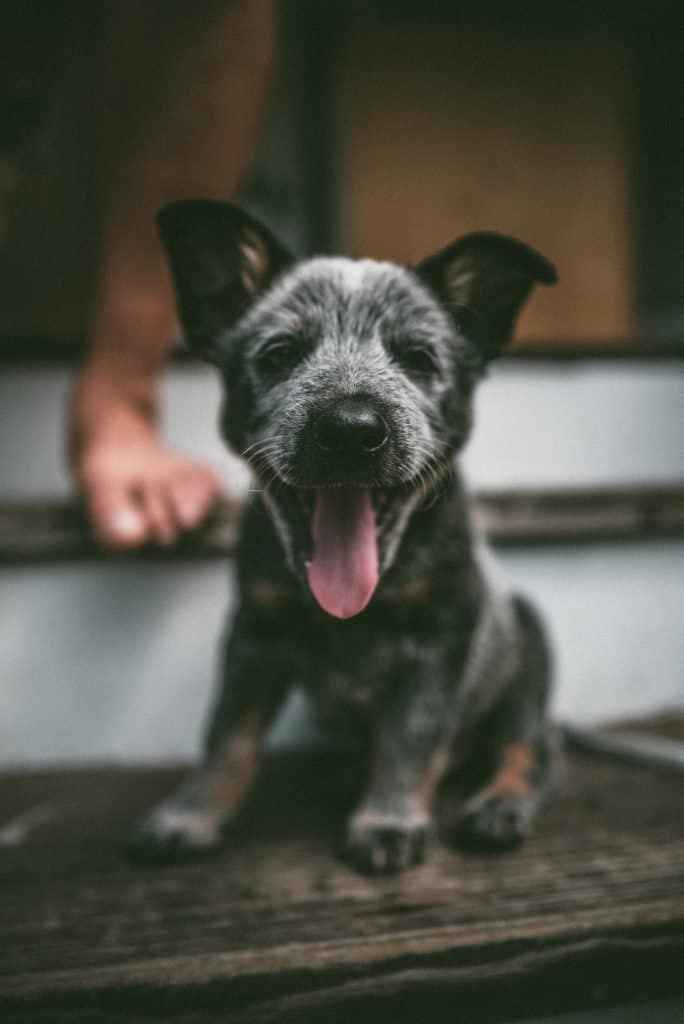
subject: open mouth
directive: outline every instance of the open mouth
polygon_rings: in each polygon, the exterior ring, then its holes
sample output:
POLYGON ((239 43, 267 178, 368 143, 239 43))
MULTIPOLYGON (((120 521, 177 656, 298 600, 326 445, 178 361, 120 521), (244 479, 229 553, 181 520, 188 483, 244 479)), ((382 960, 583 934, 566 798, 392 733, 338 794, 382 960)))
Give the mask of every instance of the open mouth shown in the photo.
POLYGON ((306 580, 315 599, 322 609, 335 618, 346 619, 359 614, 369 603, 379 583, 386 539, 414 490, 405 486, 383 489, 355 484, 345 484, 304 487, 281 484, 271 495, 284 513, 303 564, 306 580))
POLYGON ((452 465, 450 460, 436 453, 427 463, 416 467, 414 475, 406 479, 405 470, 393 472, 387 465, 371 465, 340 459, 334 469, 329 459, 322 466, 288 465, 272 466, 262 460, 256 468, 258 478, 269 481, 263 489, 264 501, 269 506, 292 568, 325 612, 338 619, 348 619, 361 613, 374 595, 383 572, 391 562, 401 537, 414 510, 438 488, 452 465))

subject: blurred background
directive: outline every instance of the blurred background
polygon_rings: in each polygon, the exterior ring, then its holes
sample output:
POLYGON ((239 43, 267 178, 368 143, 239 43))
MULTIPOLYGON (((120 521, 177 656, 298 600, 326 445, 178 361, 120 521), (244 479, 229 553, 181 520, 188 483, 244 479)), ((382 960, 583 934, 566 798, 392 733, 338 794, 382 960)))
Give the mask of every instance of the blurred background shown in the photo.
MULTIPOLYGON (((521 317, 516 343, 481 389, 476 434, 464 461, 472 486, 486 497, 505 573, 541 605, 554 633, 558 666, 556 712, 568 721, 591 725, 684 705, 684 49, 680 5, 657 2, 532 3, 346 2, 291 2, 278 5, 278 61, 261 138, 242 189, 242 201, 302 254, 336 251, 412 263, 468 230, 484 228, 512 234, 542 250, 559 268, 560 286, 537 292, 521 317)), ((106 3, 0 2, 0 416, 0 763, 28 765, 85 761, 178 759, 197 753, 224 616, 233 599, 230 565, 218 542, 151 556, 104 556, 79 524, 63 453, 66 397, 86 344, 98 247, 98 191, 90 126, 102 115, 84 83, 106 3)), ((179 355, 171 360, 163 385, 163 432, 174 447, 218 465, 232 497, 244 496, 248 477, 222 450, 215 431, 219 386, 210 371, 179 355)), ((273 743, 299 743, 315 735, 298 698, 275 726, 273 743)))

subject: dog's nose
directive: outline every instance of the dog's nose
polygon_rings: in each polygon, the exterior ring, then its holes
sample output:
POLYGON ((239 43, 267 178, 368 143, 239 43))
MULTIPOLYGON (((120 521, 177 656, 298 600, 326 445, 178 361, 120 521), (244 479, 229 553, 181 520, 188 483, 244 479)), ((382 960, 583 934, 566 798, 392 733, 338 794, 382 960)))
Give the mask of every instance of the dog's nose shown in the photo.
POLYGON ((314 422, 314 436, 318 446, 327 451, 352 454, 371 453, 378 451, 386 444, 389 434, 387 422, 367 400, 356 397, 342 398, 324 411, 314 422))

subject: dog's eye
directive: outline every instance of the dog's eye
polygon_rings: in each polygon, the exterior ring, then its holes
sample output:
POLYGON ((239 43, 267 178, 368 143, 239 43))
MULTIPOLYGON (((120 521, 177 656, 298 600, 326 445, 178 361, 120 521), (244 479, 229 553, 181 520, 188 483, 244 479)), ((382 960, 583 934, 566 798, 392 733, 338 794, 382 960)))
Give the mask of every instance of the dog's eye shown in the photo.
POLYGON ((425 347, 413 345, 415 346, 402 348, 401 350, 395 350, 395 357, 400 364, 408 373, 423 377, 432 376, 438 371, 438 364, 436 358, 431 350, 425 347))
POLYGON ((274 339, 262 348, 257 356, 256 363, 258 371, 263 375, 273 377, 281 374, 294 367, 301 358, 301 351, 295 340, 289 337, 284 336, 274 339))

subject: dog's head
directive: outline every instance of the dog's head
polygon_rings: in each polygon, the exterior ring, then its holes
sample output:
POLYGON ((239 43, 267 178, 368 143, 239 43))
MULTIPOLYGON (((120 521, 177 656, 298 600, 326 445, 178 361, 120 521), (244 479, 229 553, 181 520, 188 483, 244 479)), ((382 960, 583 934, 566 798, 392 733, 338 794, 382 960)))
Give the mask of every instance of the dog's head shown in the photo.
POLYGON ((518 312, 535 283, 554 283, 556 271, 540 254, 512 239, 489 233, 469 234, 412 269, 370 260, 316 258, 297 263, 267 229, 233 205, 206 200, 187 200, 167 205, 157 220, 174 278, 181 321, 188 344, 222 371, 227 395, 222 421, 225 440, 249 461, 261 483, 291 567, 308 584, 322 608, 341 619, 359 613, 370 600, 382 572, 389 566, 408 519, 423 497, 447 473, 470 431, 472 389, 486 366, 510 338, 518 312))

